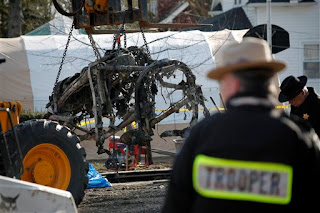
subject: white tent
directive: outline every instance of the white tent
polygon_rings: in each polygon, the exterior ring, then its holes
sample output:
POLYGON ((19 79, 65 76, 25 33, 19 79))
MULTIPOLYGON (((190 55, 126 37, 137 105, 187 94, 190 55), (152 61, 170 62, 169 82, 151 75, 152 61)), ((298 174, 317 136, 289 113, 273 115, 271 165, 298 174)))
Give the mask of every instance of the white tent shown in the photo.
MULTIPOLYGON (((61 60, 67 41, 67 35, 49 35, 47 36, 22 36, 18 38, 8 39, 0 39, 0 58, 6 58, 7 62, 0 65, 0 100, 18 100, 22 102, 24 109, 34 111, 46 111, 45 107, 48 102, 48 98, 52 91, 57 75, 61 60)), ((237 31, 222 30, 224 31, 206 33, 198 31, 176 32, 145 33, 146 38, 153 59, 160 59, 167 58, 180 60, 188 65, 193 71, 197 78, 196 83, 201 85, 205 96, 209 101, 205 104, 210 108, 215 108, 208 97, 212 96, 218 105, 219 103, 219 95, 218 82, 206 79, 206 72, 215 66, 212 53, 216 54, 222 45, 234 40, 241 40, 247 30, 237 31)), ((71 76, 80 71, 91 62, 95 60, 94 52, 86 35, 74 35, 71 39, 66 58, 64 62, 59 80, 71 76)), ((108 34, 106 35, 92 35, 102 55, 105 50, 112 49, 113 35, 108 34)), ((141 33, 132 33, 127 35, 127 47, 132 46, 140 46, 144 45, 141 33)))
POLYGON ((24 108, 29 109, 34 109, 34 101, 32 87, 30 79, 31 75, 31 70, 29 69, 27 55, 23 39, 20 37, 16 38, 8 39, 0 39, 0 58, 7 61, 4 63, 0 64, 0 101, 13 101, 18 100, 22 102, 24 108))

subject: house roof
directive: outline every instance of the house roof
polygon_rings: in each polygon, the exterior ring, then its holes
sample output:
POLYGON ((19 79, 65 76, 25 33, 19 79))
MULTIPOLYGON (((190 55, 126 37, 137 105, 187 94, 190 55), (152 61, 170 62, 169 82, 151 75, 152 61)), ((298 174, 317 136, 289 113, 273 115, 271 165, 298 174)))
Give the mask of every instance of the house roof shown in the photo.
POLYGON ((208 27, 203 27, 193 28, 193 30, 210 31, 217 31, 225 29, 233 30, 237 30, 248 29, 252 28, 252 25, 244 11, 242 7, 238 7, 227 11, 223 13, 213 17, 205 20, 200 23, 205 24, 212 24, 212 26, 208 27))
POLYGON ((159 19, 160 21, 166 18, 173 12, 178 8, 186 1, 182 0, 178 0, 174 1, 170 0, 158 0, 158 13, 159 19))
POLYGON ((160 21, 160 23, 172 23, 175 18, 189 6, 189 4, 186 0, 186 2, 184 2, 179 5, 175 9, 175 10, 170 13, 169 14, 167 17, 160 21))
POLYGON ((220 1, 212 10, 213 11, 222 11, 222 5, 220 1))

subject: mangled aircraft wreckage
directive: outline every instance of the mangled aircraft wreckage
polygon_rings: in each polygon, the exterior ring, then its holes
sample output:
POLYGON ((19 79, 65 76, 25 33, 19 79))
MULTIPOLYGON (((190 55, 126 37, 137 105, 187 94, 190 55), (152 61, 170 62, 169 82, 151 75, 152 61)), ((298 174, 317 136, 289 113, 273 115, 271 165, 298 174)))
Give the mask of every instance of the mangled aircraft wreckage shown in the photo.
POLYGON ((190 68, 184 63, 180 61, 167 59, 157 60, 152 60, 145 49, 136 47, 130 47, 107 51, 103 57, 83 68, 81 72, 76 74, 57 83, 51 96, 50 101, 47 106, 48 110, 51 114, 50 119, 61 121, 67 126, 73 129, 80 130, 86 134, 79 135, 81 140, 88 139, 95 137, 98 153, 108 152, 103 146, 105 139, 113 135, 135 121, 138 125, 138 129, 130 130, 121 138, 122 142, 129 144, 137 144, 141 143, 149 146, 155 125, 173 113, 176 113, 180 108, 185 107, 192 112, 191 125, 197 123, 199 104, 204 108, 204 115, 208 116, 209 112, 204 103, 205 99, 202 94, 201 87, 196 84, 196 79, 190 68), (168 88, 181 91, 183 95, 182 99, 173 104, 161 113, 157 115, 155 111, 155 97, 159 87, 168 88), (95 119, 95 128, 88 130, 77 125, 87 117, 91 117, 95 119), (183 80, 177 84, 172 83, 166 80, 174 77, 180 71, 185 77, 185 81, 183 80), (108 128, 103 128, 103 117, 110 119, 108 128), (118 117, 121 121, 117 126, 115 122, 118 117))
MULTIPOLYGON (((132 1, 128 1, 129 9, 124 12, 119 9, 106 10, 102 13, 80 9, 75 13, 71 13, 74 18, 75 28, 85 28, 97 59, 95 62, 91 63, 80 72, 63 80, 58 82, 61 66, 58 73, 58 77, 47 107, 51 120, 56 120, 73 130, 81 130, 80 140, 95 139, 99 154, 105 153, 111 154, 104 146, 105 140, 135 121, 138 128, 128 131, 121 136, 121 141, 127 144, 147 145, 150 163, 152 163, 150 143, 155 125, 183 107, 192 112, 190 126, 194 125, 198 119, 199 104, 203 107, 204 117, 209 116, 209 112, 205 105, 205 100, 200 86, 196 84, 196 79, 190 68, 181 61, 166 59, 152 60, 142 28, 147 27, 162 27, 147 22, 145 13, 147 1, 139 1, 139 9, 133 9, 132 1), (118 32, 114 34, 113 50, 108 50, 101 56, 90 33, 96 30, 92 27, 102 25, 101 20, 109 20, 105 25, 111 25, 122 24, 118 32), (127 48, 125 44, 122 49, 120 42, 121 35, 125 35, 125 23, 132 23, 138 21, 145 44, 141 47, 132 46, 127 48), (169 108, 158 114, 156 112, 156 102, 155 98, 159 88, 166 88, 175 91, 179 91, 183 94, 181 99, 171 104, 169 108), (90 129, 80 127, 79 123, 88 118, 95 118, 94 128, 90 129), (173 83, 169 79, 179 75, 185 76, 179 83, 173 83), (103 118, 108 118, 108 128, 103 123, 103 118), (96 18, 104 15, 104 19, 96 18)), ((181 135, 185 130, 164 132, 161 136, 181 135)), ((73 1, 73 8, 84 7, 77 1, 73 1)), ((55 3, 59 12, 65 15, 71 15, 59 8, 59 4, 55 3)), ((107 3, 112 5, 113 0, 107 3)), ((174 27, 183 25, 179 24, 174 27)))

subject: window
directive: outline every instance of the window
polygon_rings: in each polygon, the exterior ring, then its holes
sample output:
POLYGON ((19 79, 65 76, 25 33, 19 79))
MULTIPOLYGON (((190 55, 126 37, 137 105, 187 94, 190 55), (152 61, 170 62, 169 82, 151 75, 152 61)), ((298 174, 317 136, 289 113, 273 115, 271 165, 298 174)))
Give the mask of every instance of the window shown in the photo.
POLYGON ((320 59, 319 48, 319 44, 305 44, 304 47, 304 54, 303 71, 304 75, 311 79, 314 78, 320 78, 320 59))

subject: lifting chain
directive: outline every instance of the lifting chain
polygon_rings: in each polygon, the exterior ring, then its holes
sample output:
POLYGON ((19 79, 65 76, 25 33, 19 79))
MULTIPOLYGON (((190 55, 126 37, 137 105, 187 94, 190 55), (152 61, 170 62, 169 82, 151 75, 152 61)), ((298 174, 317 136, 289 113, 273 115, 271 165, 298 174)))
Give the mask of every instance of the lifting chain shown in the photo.
POLYGON ((127 41, 125 29, 125 16, 124 16, 122 25, 119 29, 119 32, 115 33, 114 32, 113 39, 113 43, 112 50, 114 50, 117 42, 118 44, 118 51, 121 47, 121 45, 120 38, 122 34, 124 37, 124 48, 128 47, 127 46, 127 41))
POLYGON ((118 35, 118 33, 114 33, 113 36, 113 43, 112 50, 116 49, 115 48, 116 43, 118 35))
POLYGON ((94 40, 92 35, 88 33, 88 37, 91 45, 93 49, 95 55, 98 60, 102 58, 101 57, 100 53, 97 48, 94 40))
POLYGON ((75 23, 73 22, 71 27, 69 33, 66 45, 64 51, 61 62, 59 68, 58 72, 54 86, 54 88, 57 84, 61 73, 62 67, 64 63, 64 61, 66 57, 66 55, 68 48, 71 38, 75 23))
POLYGON ((139 22, 139 24, 140 30, 144 41, 144 45, 142 46, 145 46, 147 53, 149 57, 150 59, 151 57, 151 55, 149 50, 148 43, 147 43, 143 29, 140 24, 139 22))
POLYGON ((125 29, 125 24, 123 27, 124 41, 124 48, 127 48, 127 39, 125 29))

